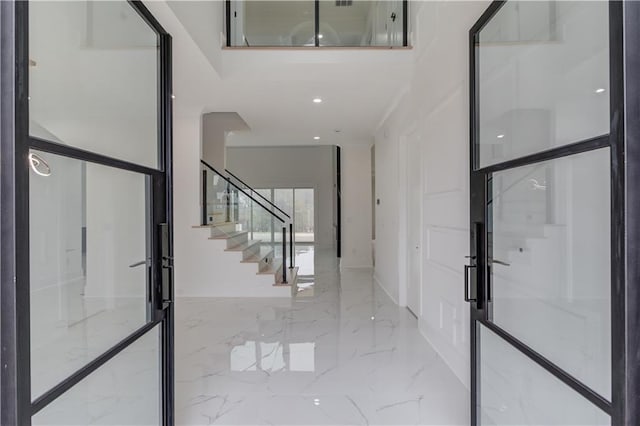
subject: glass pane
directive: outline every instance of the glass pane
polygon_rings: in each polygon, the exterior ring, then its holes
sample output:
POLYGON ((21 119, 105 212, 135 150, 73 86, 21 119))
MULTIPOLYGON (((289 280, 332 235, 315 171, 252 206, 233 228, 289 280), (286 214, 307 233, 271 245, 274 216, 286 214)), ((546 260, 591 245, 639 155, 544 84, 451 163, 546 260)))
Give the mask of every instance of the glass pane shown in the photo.
POLYGON ((148 257, 146 242, 147 229, 146 214, 146 176, 121 170, 32 150, 34 168, 30 173, 30 232, 31 356, 32 397, 37 397, 146 323, 148 269, 144 263, 148 257))
POLYGON ((484 326, 479 325, 480 341, 480 413, 482 425, 511 426, 560 426, 611 425, 608 415, 525 356, 484 326))
POLYGON ((158 39, 155 33, 126 1, 33 1, 29 5, 30 105, 30 134, 34 136, 152 167, 158 166, 158 90, 157 73, 158 39))
POLYGON ((161 424, 160 406, 161 390, 159 325, 136 341, 98 369, 51 403, 33 417, 32 422, 33 426, 56 425, 64 426, 79 425, 87 426, 100 425, 106 426, 125 425, 156 426, 161 424))
POLYGON ((289 188, 283 189, 284 188, 274 189, 274 204, 290 216, 292 216, 293 210, 293 189, 289 188))
MULTIPOLYGON (((252 239, 256 240, 260 240, 264 243, 272 243, 274 240, 273 230, 274 230, 273 216, 260 205, 252 201, 252 216, 253 220, 252 229, 252 239)), ((270 189, 257 189, 255 192, 259 193, 268 200, 272 200, 271 191, 270 189)), ((267 206, 267 203, 263 203, 256 196, 256 200, 260 201, 263 205, 267 206)))
POLYGON ((251 207, 252 201, 250 197, 246 195, 241 192, 238 192, 238 205, 237 224, 236 228, 240 231, 250 231, 251 219, 251 214, 252 212, 251 207))
MULTIPOLYGON (((234 214, 232 207, 233 201, 233 197, 230 185, 223 178, 213 171, 206 169, 207 173, 206 177, 207 181, 206 189, 207 197, 206 199, 207 203, 206 209, 207 215, 207 223, 214 223, 218 224, 233 220, 234 214)), ((200 169, 205 171, 205 168, 200 169)))
MULTIPOLYGON (((273 203, 277 206, 291 217, 293 217, 293 188, 279 188, 274 190, 274 198, 273 203)), ((275 239, 277 241, 282 242, 282 230, 283 224, 276 220, 275 223, 275 230, 276 234, 275 239)), ((289 240, 289 228, 288 225, 286 229, 287 235, 287 244, 289 240)), ((288 219, 280 213, 279 216, 284 220, 288 219)))
POLYGON ((483 167, 522 156, 609 133, 609 70, 608 3, 604 1, 582 2, 567 1, 551 2, 546 1, 526 2, 515 1, 506 3, 480 33, 478 51, 479 105, 479 166, 483 167))
POLYGON ((320 1, 320 13, 319 42, 321 46, 403 46, 403 14, 402 1, 373 1, 347 0, 327 1, 320 1))
POLYGON ((295 188, 295 216, 294 220, 295 224, 295 241, 298 243, 314 243, 314 189, 308 188, 295 188))
POLYGON ((493 264, 491 270, 493 321, 498 325, 606 398, 610 397, 611 380, 610 291, 610 193, 609 148, 594 151, 492 174, 491 189, 493 196, 489 201, 489 212, 493 230, 492 234, 493 264))
POLYGON ((235 14, 232 14, 232 45, 249 47, 264 46, 315 46, 315 1, 235 1, 233 5, 235 14))

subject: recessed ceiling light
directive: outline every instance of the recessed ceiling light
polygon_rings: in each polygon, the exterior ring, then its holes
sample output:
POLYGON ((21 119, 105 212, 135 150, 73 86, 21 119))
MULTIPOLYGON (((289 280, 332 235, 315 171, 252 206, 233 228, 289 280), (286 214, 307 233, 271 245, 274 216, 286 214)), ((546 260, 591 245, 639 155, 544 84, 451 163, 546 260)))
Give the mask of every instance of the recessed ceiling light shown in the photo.
POLYGON ((323 38, 323 34, 318 34, 318 38, 321 39, 323 38))
POLYGON ((595 93, 601 93, 605 92, 605 89, 603 88, 599 88, 595 90, 595 93))
POLYGON ((176 97, 176 96, 172 94, 171 97, 173 99, 177 98, 176 97))
POLYGON ((314 136, 313 139, 316 140, 320 140, 320 136, 314 136))
POLYGON ((504 134, 500 134, 496 136, 498 137, 496 138, 500 139, 504 138, 505 135, 504 134))
POLYGON ((318 97, 317 97, 313 99, 313 102, 316 103, 321 103, 322 101, 322 99, 318 97))

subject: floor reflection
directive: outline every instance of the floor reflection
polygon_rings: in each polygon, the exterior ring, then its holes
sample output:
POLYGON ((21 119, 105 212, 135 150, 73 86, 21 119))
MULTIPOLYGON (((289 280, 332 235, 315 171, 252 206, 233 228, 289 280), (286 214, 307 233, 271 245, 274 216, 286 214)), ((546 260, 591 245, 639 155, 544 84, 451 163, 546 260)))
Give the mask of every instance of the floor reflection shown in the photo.
POLYGON ((243 344, 235 346, 231 349, 230 356, 230 370, 239 372, 260 370, 267 372, 289 371, 294 372, 313 372, 315 369, 315 343, 311 342, 297 343, 263 342, 248 341, 243 344))
POLYGON ((299 246, 296 251, 296 261, 302 272, 298 293, 292 298, 186 298, 176 300, 176 424, 185 425, 217 424, 236 425, 305 425, 411 424, 468 425, 468 393, 418 331, 416 320, 403 308, 398 308, 374 282, 371 269, 344 270, 340 273, 334 251, 318 250, 312 246, 299 246))
POLYGON ((306 245, 298 244, 295 248, 295 266, 299 268, 298 275, 304 277, 309 277, 314 275, 314 264, 315 252, 314 245, 306 245))

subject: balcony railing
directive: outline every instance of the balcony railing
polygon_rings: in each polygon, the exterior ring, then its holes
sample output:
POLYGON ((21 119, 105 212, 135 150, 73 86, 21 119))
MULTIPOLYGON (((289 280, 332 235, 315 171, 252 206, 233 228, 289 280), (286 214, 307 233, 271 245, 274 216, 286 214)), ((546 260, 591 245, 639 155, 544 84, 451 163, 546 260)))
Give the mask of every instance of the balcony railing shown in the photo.
POLYGON ((334 47, 384 47, 388 48, 408 46, 408 0, 385 1, 339 0, 272 1, 268 0, 226 0, 226 25, 227 47, 309 47, 313 48, 334 47))

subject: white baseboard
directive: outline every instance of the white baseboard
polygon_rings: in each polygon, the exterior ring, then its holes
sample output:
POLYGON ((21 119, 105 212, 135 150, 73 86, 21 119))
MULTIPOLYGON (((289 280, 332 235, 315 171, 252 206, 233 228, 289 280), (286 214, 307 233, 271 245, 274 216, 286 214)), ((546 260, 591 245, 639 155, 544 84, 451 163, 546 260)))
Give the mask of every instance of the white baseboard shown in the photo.
POLYGON ((374 267, 371 265, 352 265, 346 264, 346 265, 341 262, 340 263, 340 269, 371 269, 374 267))
POLYGON ((373 278, 375 282, 387 295, 396 305, 400 306, 398 302, 395 297, 391 295, 385 286, 383 285, 382 284, 378 276, 374 272, 373 278))
POLYGON ((425 330, 428 328, 427 322, 421 316, 418 320, 418 327, 420 334, 424 337, 427 342, 436 352, 461 383, 467 390, 470 390, 470 366, 457 356, 453 357, 449 354, 445 354, 440 348, 440 345, 430 339, 425 330))

